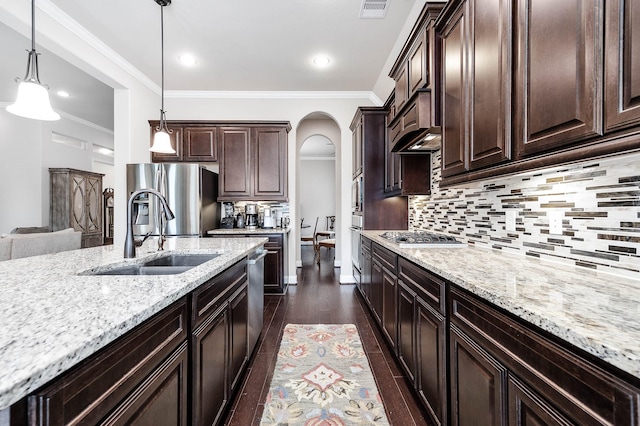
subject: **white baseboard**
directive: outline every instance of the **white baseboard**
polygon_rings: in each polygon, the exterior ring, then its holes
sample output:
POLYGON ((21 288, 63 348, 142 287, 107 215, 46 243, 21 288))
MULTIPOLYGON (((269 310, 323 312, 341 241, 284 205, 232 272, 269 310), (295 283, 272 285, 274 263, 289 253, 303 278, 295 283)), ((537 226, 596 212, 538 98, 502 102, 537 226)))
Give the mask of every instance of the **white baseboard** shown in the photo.
POLYGON ((349 274, 342 275, 341 273, 340 278, 340 284, 355 284, 356 282, 356 281, 353 275, 347 275, 349 274))
POLYGON ((290 275, 284 277, 286 283, 290 285, 297 285, 297 276, 295 275, 290 275))

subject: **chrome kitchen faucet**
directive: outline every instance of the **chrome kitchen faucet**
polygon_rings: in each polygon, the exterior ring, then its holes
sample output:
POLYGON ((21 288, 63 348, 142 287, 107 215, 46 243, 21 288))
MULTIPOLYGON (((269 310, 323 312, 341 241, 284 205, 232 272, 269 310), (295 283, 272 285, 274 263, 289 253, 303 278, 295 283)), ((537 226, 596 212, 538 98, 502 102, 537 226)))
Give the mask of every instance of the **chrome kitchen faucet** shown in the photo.
MULTIPOLYGON (((127 231, 124 248, 124 258, 136 258, 136 252, 135 248, 137 243, 134 239, 133 234, 133 217, 132 213, 133 209, 133 201, 140 195, 146 193, 155 195, 160 201, 162 208, 162 214, 167 221, 175 218, 174 214, 171 210, 166 199, 159 191, 152 189, 141 189, 132 193, 129 199, 127 207, 127 231)), ((162 250, 164 236, 162 234, 162 230, 160 230, 159 243, 159 250, 162 250)))

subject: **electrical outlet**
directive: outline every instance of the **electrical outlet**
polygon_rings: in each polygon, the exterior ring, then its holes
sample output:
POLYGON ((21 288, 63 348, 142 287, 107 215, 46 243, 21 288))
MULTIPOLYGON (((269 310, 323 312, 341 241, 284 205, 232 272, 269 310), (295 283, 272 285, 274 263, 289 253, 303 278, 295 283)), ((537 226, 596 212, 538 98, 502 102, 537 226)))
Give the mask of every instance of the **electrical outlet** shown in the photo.
POLYGON ((563 212, 558 210, 553 210, 548 212, 549 224, 549 233, 555 235, 562 235, 563 231, 562 230, 562 226, 563 212))
POLYGON ((505 215, 505 227, 507 232, 515 232, 516 230, 516 215, 517 217, 516 211, 512 210, 506 210, 505 215))

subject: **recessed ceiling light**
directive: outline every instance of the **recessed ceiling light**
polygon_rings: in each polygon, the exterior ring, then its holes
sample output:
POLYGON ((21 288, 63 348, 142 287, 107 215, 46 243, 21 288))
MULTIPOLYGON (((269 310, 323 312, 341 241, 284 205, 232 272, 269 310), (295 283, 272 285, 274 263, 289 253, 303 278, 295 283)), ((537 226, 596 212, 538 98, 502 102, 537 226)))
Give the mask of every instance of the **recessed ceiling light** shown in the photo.
POLYGON ((319 55, 313 58, 313 63, 316 67, 321 68, 323 68, 328 67, 331 61, 329 57, 325 55, 319 55))
POLYGON ((185 66, 193 66, 197 63, 195 56, 191 54, 187 53, 186 53, 179 55, 178 59, 181 64, 185 66))
POLYGON ((57 95, 64 98, 68 98, 70 95, 69 93, 63 90, 59 90, 57 93, 57 95))

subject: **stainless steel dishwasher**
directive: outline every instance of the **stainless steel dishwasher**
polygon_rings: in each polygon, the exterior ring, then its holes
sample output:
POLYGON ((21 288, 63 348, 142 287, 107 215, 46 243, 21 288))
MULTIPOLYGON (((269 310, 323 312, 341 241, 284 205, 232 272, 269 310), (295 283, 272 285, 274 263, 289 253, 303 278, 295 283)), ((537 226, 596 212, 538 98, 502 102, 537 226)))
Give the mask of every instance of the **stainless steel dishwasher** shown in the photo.
POLYGON ((248 296, 248 316, 248 331, 249 355, 252 354, 261 332, 263 325, 264 293, 264 262, 267 252, 264 248, 260 248, 251 255, 249 257, 247 262, 248 266, 248 277, 249 281, 248 296))

